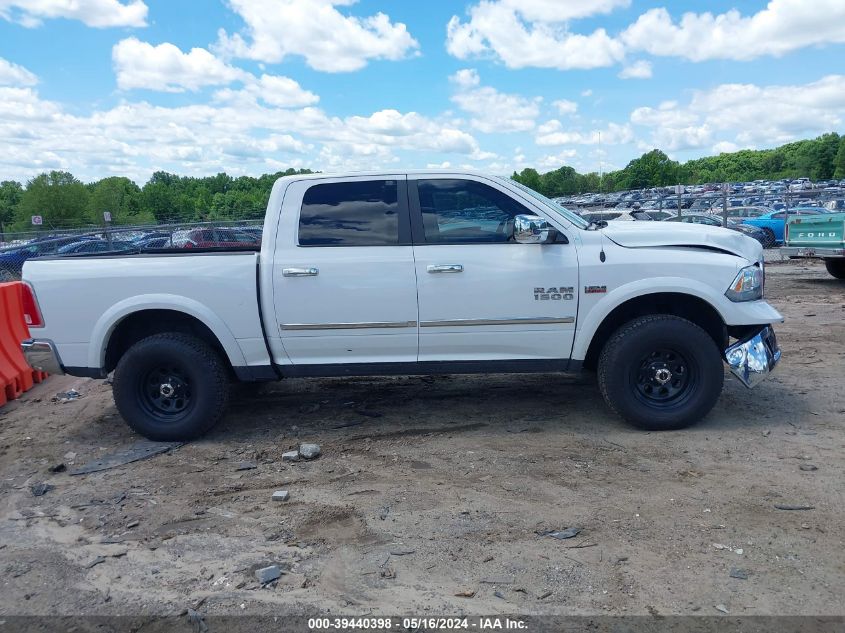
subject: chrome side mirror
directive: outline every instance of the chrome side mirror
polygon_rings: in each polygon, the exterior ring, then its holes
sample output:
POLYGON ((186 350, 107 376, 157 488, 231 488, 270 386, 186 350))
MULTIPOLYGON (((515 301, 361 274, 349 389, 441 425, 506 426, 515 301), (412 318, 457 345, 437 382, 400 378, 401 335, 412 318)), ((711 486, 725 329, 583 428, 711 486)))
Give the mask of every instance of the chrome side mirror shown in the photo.
POLYGON ((517 215, 514 219, 514 239, 517 243, 528 244, 547 244, 555 241, 557 237, 557 230, 553 227, 544 219, 538 216, 528 215, 517 215))

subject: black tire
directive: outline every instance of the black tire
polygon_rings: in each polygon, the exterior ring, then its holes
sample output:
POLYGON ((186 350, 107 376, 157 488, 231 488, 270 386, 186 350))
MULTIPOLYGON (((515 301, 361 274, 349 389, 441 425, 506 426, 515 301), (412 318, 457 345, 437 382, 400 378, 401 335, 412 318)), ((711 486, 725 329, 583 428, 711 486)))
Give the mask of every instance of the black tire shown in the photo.
POLYGON ((200 437, 212 428, 224 414, 229 398, 229 378, 226 365, 217 352, 205 342, 193 336, 179 333, 162 333, 145 338, 132 346, 121 358, 114 372, 113 393, 118 411, 131 428, 148 439, 156 441, 183 441, 200 437))
POLYGON ((765 236, 762 243, 764 248, 766 249, 775 247, 777 244, 777 240, 773 230, 767 227, 763 227, 762 229, 765 234, 765 236))
POLYGON ((831 258, 829 259, 825 259, 825 266, 829 274, 838 279, 845 279, 845 258, 831 258))
POLYGON ((598 365, 598 383, 602 394, 610 408, 633 425, 648 430, 670 430, 684 428, 699 421, 713 408, 721 393, 724 380, 724 372, 721 354, 712 338, 701 328, 688 320, 668 315, 649 315, 632 320, 618 329, 606 343, 600 355, 598 365))

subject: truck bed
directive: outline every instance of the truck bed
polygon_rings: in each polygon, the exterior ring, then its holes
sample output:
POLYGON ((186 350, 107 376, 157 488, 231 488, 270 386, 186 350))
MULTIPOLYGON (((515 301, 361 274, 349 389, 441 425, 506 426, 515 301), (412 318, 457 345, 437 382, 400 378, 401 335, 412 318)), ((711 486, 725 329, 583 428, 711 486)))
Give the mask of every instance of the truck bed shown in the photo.
POLYGON ((37 295, 45 325, 36 335, 55 342, 63 367, 98 369, 104 366, 106 339, 123 318, 143 305, 148 309, 177 311, 197 318, 208 326, 218 338, 234 367, 268 366, 270 362, 259 313, 257 276, 259 253, 238 248, 223 252, 217 250, 205 252, 189 251, 127 255, 95 255, 47 258, 29 261, 25 264, 23 277, 37 288, 37 295))

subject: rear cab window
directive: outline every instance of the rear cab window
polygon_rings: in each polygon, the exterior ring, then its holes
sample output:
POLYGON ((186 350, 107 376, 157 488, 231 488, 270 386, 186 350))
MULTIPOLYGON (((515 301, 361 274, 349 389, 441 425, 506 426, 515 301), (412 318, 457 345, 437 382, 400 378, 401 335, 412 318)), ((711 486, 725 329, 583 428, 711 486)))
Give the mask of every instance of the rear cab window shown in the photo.
POLYGON ((329 246, 387 246, 410 245, 410 230, 407 208, 407 189, 404 181, 393 179, 319 183, 310 186, 304 193, 298 224, 298 245, 302 247, 329 246))

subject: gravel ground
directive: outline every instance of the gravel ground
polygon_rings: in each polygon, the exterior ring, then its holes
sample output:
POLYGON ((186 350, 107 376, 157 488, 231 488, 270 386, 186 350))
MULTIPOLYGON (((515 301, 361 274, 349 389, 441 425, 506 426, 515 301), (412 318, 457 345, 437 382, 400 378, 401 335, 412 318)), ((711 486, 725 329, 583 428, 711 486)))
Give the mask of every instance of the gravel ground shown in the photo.
POLYGON ((830 278, 819 264, 771 265, 767 297, 788 319, 778 330, 784 358, 774 377, 751 392, 729 377, 719 404, 702 424, 681 432, 649 433, 632 429, 608 412, 592 379, 551 375, 292 380, 239 394, 223 423, 209 437, 146 460, 81 477, 68 472, 138 440, 117 417, 106 382, 55 376, 0 412, 0 614, 174 614, 192 606, 209 615, 238 613, 459 614, 751 614, 842 615, 845 580, 843 469, 845 462, 845 402, 843 398, 845 284, 830 278), (318 442, 324 454, 313 461, 283 462, 280 455, 302 442, 318 442), (254 570, 276 563, 284 573, 278 581, 260 587, 254 570), (83 397, 66 403, 51 401, 55 393, 75 387, 83 397), (562 541, 542 533, 580 527, 579 535, 562 541), (289 490, 289 501, 270 500, 275 490, 289 490), (43 496, 33 496, 32 485, 50 484, 43 496), (777 505, 812 507, 806 510, 781 510, 777 505))

